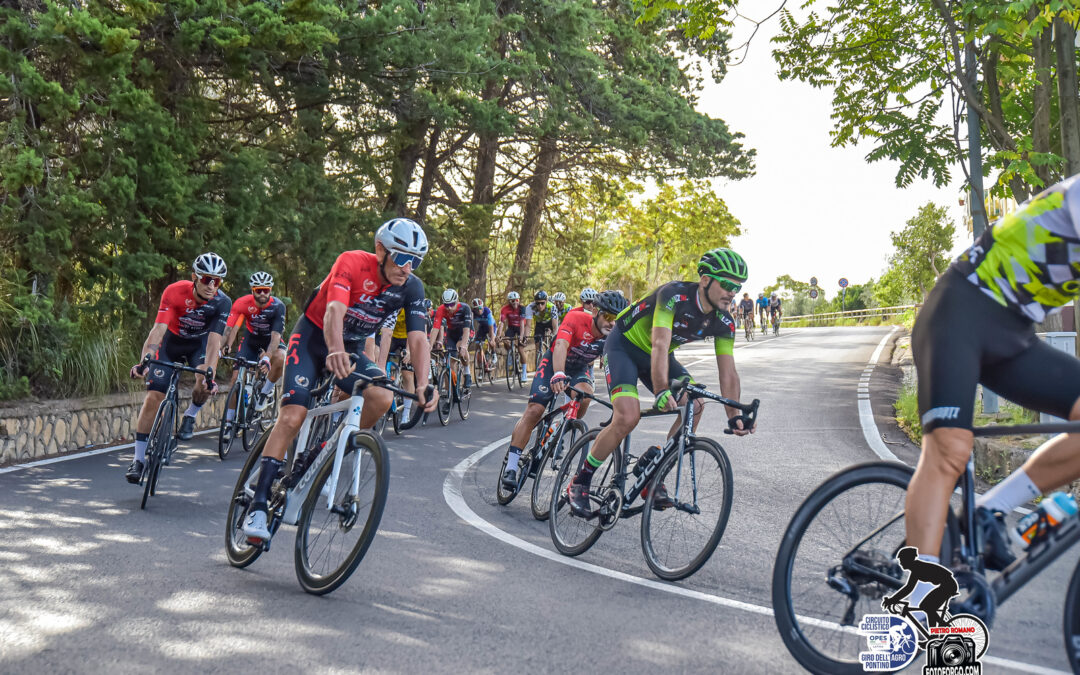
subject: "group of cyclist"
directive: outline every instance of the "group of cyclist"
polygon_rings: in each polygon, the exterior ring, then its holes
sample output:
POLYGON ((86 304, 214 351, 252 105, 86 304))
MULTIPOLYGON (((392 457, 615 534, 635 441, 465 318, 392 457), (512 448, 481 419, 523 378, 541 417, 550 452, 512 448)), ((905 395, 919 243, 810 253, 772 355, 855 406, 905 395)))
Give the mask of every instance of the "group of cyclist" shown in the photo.
POLYGON ((744 292, 741 299, 732 298, 728 311, 736 320, 737 327, 742 328, 747 322, 752 326, 756 324, 763 328, 781 320, 783 315, 783 299, 774 291, 767 295, 763 292, 759 293, 756 300, 752 299, 748 292, 744 292))

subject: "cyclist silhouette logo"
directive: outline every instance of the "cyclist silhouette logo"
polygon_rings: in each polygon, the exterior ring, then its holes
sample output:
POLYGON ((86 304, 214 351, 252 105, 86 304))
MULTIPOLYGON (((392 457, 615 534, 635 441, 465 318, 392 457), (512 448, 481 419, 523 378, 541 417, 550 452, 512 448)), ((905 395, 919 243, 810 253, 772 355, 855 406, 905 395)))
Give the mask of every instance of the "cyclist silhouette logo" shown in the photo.
POLYGON ((904 586, 893 594, 882 599, 882 608, 894 614, 902 614, 907 607, 901 603, 914 592, 920 581, 935 587, 926 592, 916 606, 910 607, 910 611, 920 611, 926 615, 927 622, 930 627, 939 627, 947 624, 944 618, 948 611, 949 600, 958 595, 958 585, 951 570, 939 564, 919 559, 917 550, 913 547, 903 547, 897 554, 897 559, 901 568, 908 572, 908 578, 904 586))

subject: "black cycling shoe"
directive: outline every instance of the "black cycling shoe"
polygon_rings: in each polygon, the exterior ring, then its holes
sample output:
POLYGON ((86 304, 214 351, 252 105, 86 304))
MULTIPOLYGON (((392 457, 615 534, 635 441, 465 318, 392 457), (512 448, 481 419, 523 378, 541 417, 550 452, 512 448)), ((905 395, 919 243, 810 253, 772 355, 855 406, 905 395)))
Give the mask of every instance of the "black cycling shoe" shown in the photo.
POLYGON ((589 490, 588 486, 578 484, 572 481, 567 489, 567 495, 571 513, 576 516, 585 518, 589 518, 593 515, 589 498, 589 490))
POLYGON ((984 559, 987 569, 998 571, 1003 570, 1015 561, 1016 557, 1011 551, 1004 520, 1004 513, 1000 511, 991 511, 984 507, 977 507, 975 517, 977 525, 981 530, 984 540, 984 559))
POLYGON ((179 440, 188 440, 193 437, 193 433, 195 421, 194 417, 184 415, 178 435, 179 440))
MULTIPOLYGON (((653 503, 653 510, 662 510, 673 507, 676 503, 670 497, 663 483, 660 483, 656 490, 653 503)), ((643 499, 648 497, 649 486, 642 490, 641 495, 643 499)))
POLYGON ((502 479, 502 484, 504 488, 511 490, 516 490, 518 486, 518 481, 517 472, 512 469, 507 469, 504 473, 502 479))
POLYGON ((129 466, 125 474, 125 477, 128 482, 134 484, 138 484, 143 474, 145 466, 143 462, 134 459, 129 466))

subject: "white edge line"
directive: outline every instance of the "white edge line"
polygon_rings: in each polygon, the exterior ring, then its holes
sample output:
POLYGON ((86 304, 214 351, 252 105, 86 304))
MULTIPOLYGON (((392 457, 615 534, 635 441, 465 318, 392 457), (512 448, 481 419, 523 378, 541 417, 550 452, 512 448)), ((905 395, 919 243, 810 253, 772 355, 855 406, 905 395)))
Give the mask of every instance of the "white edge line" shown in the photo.
MULTIPOLYGON (((127 443, 88 451, 13 465, 8 467, 0 468, 0 474, 4 474, 26 469, 85 458, 87 457, 119 451, 134 448, 134 443, 127 443)), ((205 435, 218 432, 216 428, 195 432, 194 431, 193 436, 205 435)))
MULTIPOLYGON (((493 538, 550 561, 647 588, 763 616, 773 616, 775 612, 771 608, 722 597, 651 579, 639 577, 565 556, 523 540, 494 526, 475 513, 467 504, 461 492, 465 473, 487 455, 509 441, 508 435, 491 443, 460 461, 448 474, 443 485, 444 500, 454 513, 468 524, 493 538)), ((1069 673, 997 657, 983 657, 981 661, 1036 675, 1069 675, 1069 673)), ((812 618, 799 616, 800 621, 807 624, 847 632, 853 631, 854 627, 842 627, 835 623, 812 618)))
MULTIPOLYGON (((882 440, 875 421, 869 398, 858 397, 859 422, 866 442, 880 459, 890 461, 900 461, 897 456, 888 449, 882 440)), ((891 331, 882 338, 869 360, 868 367, 876 365, 885 346, 890 337, 897 331, 899 327, 894 327, 891 331)))

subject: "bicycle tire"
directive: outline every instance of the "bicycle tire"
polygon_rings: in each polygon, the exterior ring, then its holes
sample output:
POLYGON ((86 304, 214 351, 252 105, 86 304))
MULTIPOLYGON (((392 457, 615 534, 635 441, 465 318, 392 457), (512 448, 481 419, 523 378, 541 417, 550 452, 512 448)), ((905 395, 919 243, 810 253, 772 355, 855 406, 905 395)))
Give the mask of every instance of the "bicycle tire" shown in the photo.
MULTIPOLYGON (((554 545, 563 555, 576 556, 588 550, 598 539, 603 531, 600 526, 599 517, 586 520, 571 514, 565 493, 568 485, 583 463, 600 429, 592 429, 587 432, 570 448, 554 482, 549 507, 549 531, 554 545)), ((594 473, 590 497, 594 511, 601 505, 603 499, 613 487, 614 479, 617 473, 615 468, 622 465, 622 448, 617 446, 612 453, 594 473)))
POLYGON ((224 461, 227 457, 231 449, 232 444, 236 439, 239 423, 241 400, 240 394, 242 383, 239 377, 229 390, 225 408, 222 412, 221 420, 219 424, 218 445, 218 452, 220 460, 224 461), (228 401, 232 399, 233 394, 236 394, 235 415, 233 421, 227 421, 227 413, 229 409, 228 401), (232 432, 229 437, 229 441, 225 441, 225 433, 231 426, 232 432))
MULTIPOLYGON (((305 591, 315 595, 322 595, 332 592, 347 580, 362 560, 375 537, 387 498, 390 475, 388 454, 382 439, 368 431, 357 431, 352 434, 343 455, 335 506, 346 513, 320 509, 323 488, 332 474, 334 462, 329 460, 320 469, 303 505, 297 527, 294 561, 298 580, 305 591), (317 574, 311 568, 312 558, 305 544, 318 542, 322 535, 310 538, 313 517, 321 510, 328 514, 325 521, 331 530, 349 533, 362 521, 362 507, 357 502, 365 497, 347 494, 351 487, 351 472, 347 468, 350 459, 365 464, 361 452, 368 456, 372 471, 368 478, 366 472, 361 475, 360 490, 364 494, 371 488, 370 506, 357 540, 340 564, 324 574, 317 574)), ((335 548, 331 540, 327 548, 335 548)))
POLYGON ((176 403, 167 398, 160 405, 154 419, 150 434, 145 457, 146 461, 144 491, 140 506, 144 510, 149 497, 156 494, 156 487, 161 468, 164 455, 173 432, 176 403))
POLYGON ((1080 675, 1080 564, 1078 564, 1073 573, 1068 588, 1064 605, 1064 613, 1063 630, 1066 653, 1073 674, 1080 675))
POLYGON ((263 547, 250 545, 243 533, 243 527, 254 492, 253 482, 258 480, 261 463, 262 450, 270 432, 266 430, 254 444, 237 479, 230 501, 226 519, 225 536, 226 554, 229 564, 238 568, 243 568, 252 564, 263 553, 263 547), (252 485, 249 495, 247 485, 252 485))
MULTIPOLYGON (((821 617, 841 598, 843 606, 850 604, 848 598, 830 586, 831 576, 843 560, 844 552, 859 550, 860 562, 897 578, 898 589, 904 573, 895 562, 895 552, 904 545, 903 507, 906 489, 914 469, 892 462, 870 462, 849 467, 828 478, 800 505, 786 530, 777 554, 772 583, 772 596, 775 620, 783 641, 793 657, 811 673, 844 675, 864 672, 858 653, 866 648, 865 638, 857 634, 852 625, 842 626, 842 620, 821 617), (844 496, 852 497, 857 489, 871 485, 888 486, 890 495, 869 493, 859 503, 844 510, 842 524, 853 528, 849 545, 840 528, 823 526, 822 541, 807 547, 819 560, 805 562, 796 572, 796 557, 817 516, 829 508, 840 517, 837 500, 844 496), (820 641, 843 640, 844 645, 825 653, 810 636, 824 635, 820 641), (799 597, 808 596, 798 609, 793 594, 793 575, 805 580, 806 590, 800 589, 799 597), (881 527, 881 532, 859 545, 866 535, 881 527), (818 592, 810 597, 810 588, 818 592)), ((889 591, 871 579, 844 576, 843 581, 857 588, 862 610, 852 607, 839 610, 842 616, 851 615, 856 622, 866 613, 881 613, 880 599, 889 591)), ((956 540, 958 526, 950 508, 941 553, 941 564, 948 566, 951 562, 952 542, 956 540)))
POLYGON ((461 375, 457 374, 457 386, 455 386, 458 411, 460 419, 464 421, 468 418, 471 405, 471 389, 462 385, 461 375))
POLYGON ((497 501, 500 505, 505 506, 512 502, 521 491, 528 476, 528 472, 526 468, 526 462, 531 462, 531 455, 529 450, 524 450, 519 458, 518 473, 518 481, 516 486, 511 490, 505 487, 502 481, 502 477, 506 470, 508 455, 508 450, 504 455, 497 478, 496 491, 496 497, 497 501))
MULTIPOLYGON (((547 520, 550 514, 551 496, 554 482, 558 474, 559 465, 565 456, 568 448, 572 447, 579 437, 585 434, 588 430, 588 426, 582 421, 577 419, 563 421, 562 437, 556 442, 549 442, 543 450, 543 454, 538 462, 531 492, 531 510, 534 518, 541 521, 547 520)), ((558 432, 554 435, 558 438, 558 432)))
POLYGON ((444 370, 439 376, 438 383, 439 400, 436 407, 437 407, 438 418, 442 426, 447 426, 449 422, 453 401, 451 397, 451 393, 450 374, 448 370, 444 370))
POLYGON ((510 352, 515 348, 508 343, 507 352, 504 358, 504 372, 506 384, 509 392, 513 390, 513 381, 514 377, 513 368, 513 359, 510 352))
POLYGON ((646 562, 655 575, 665 580, 674 581, 689 577, 701 568, 713 554, 726 528, 732 505, 732 469, 729 459, 720 445, 711 439, 698 437, 684 450, 681 468, 678 462, 678 453, 672 452, 664 461, 651 481, 649 493, 645 500, 641 523, 641 543, 646 562), (656 491, 650 488, 659 483, 665 483, 672 497, 677 497, 674 491, 677 483, 679 501, 686 502, 688 488, 695 506, 701 509, 702 514, 715 513, 715 522, 710 525, 711 517, 705 515, 700 524, 702 529, 711 528, 711 532, 697 552, 689 556, 690 546, 686 547, 688 560, 673 560, 671 554, 663 555, 658 551, 658 542, 663 540, 662 534, 668 523, 696 519, 694 514, 675 508, 658 511, 653 510, 656 491), (715 508, 702 508, 706 490, 702 486, 719 478, 719 487, 722 491, 717 501, 711 501, 715 508), (699 451, 715 460, 718 475, 708 476, 706 458, 697 456, 699 451))

